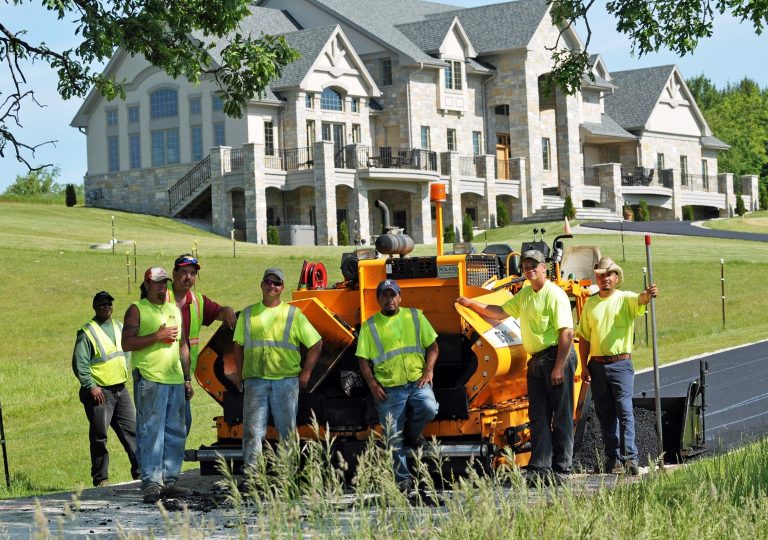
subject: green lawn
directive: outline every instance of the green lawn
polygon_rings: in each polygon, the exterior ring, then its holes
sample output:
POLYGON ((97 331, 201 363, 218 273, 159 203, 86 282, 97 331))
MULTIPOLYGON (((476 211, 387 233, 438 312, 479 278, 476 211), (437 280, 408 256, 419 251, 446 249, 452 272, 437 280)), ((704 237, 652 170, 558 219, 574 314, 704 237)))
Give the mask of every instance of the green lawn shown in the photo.
MULTIPOLYGON (((261 246, 238 243, 237 258, 233 258, 231 241, 161 218, 77 207, 1 203, 0 208, 0 272, 2 276, 0 322, 5 335, 0 371, 0 400, 2 404, 13 485, 10 492, 0 485, 0 497, 18 496, 72 488, 79 482, 89 482, 87 423, 77 396, 78 384, 70 369, 71 355, 76 329, 93 315, 89 302, 96 291, 106 289, 116 297, 115 314, 120 318, 130 302, 138 298, 137 285, 126 274, 126 245, 119 245, 118 253, 91 250, 89 245, 108 242, 111 235, 111 215, 115 216, 117 238, 136 241, 139 272, 151 265, 160 264, 170 269, 175 256, 193 249, 196 241, 202 266, 198 284, 201 291, 238 309, 259 299, 258 283, 265 267, 277 265, 285 269, 289 286, 297 281, 303 258, 326 263, 332 282, 342 278, 339 270, 340 254, 350 248, 261 246)), ((667 362, 729 346, 766 338, 768 321, 760 302, 755 302, 751 289, 757 278, 768 273, 768 244, 697 238, 655 237, 653 241, 655 277, 661 289, 657 312, 661 361, 667 362), (725 330, 721 324, 719 258, 726 257, 727 310, 728 318, 725 330)), ((627 288, 636 290, 642 285, 642 267, 646 265, 643 236, 625 236, 626 262, 621 262, 621 235, 579 235, 569 243, 595 244, 625 267, 627 288)), ((195 420, 187 447, 209 444, 215 439, 212 418, 221 412, 215 402, 199 389, 192 406, 195 420)), ((521 241, 530 239, 532 226, 517 226, 491 231, 489 238, 519 247, 521 241)), ((114 435, 110 437, 113 481, 128 480, 128 465, 114 435)), ((650 365, 650 348, 639 342, 636 353, 638 369, 650 365)), ((546 225, 550 242, 563 224, 546 225)), ((434 253, 434 246, 418 246, 417 254, 434 253)))
POLYGON ((768 233, 768 211, 764 210, 750 213, 740 217, 736 217, 720 220, 706 221, 704 224, 707 228, 721 230, 746 232, 755 233, 768 233))

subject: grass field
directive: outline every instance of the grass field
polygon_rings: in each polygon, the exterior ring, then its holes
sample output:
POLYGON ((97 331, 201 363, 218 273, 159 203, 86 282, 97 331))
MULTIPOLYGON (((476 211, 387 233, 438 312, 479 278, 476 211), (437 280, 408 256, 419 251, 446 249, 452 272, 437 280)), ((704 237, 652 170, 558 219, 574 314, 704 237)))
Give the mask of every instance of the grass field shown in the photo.
MULTIPOLYGON (((109 242, 113 214, 118 240, 135 240, 139 274, 149 265, 162 264, 169 270, 176 255, 193 249, 196 241, 202 265, 198 289, 237 310, 260 299, 258 284, 265 267, 277 265, 284 268, 289 286, 297 280, 303 258, 326 263, 332 282, 341 279, 339 268, 340 254, 350 248, 261 246, 238 243, 236 258, 230 241, 165 219, 78 207, 2 203, 0 207, 0 272, 2 276, 0 326, 6 332, 0 368, 0 392, 13 484, 11 491, 0 485, 0 497, 12 497, 72 488, 80 482, 89 483, 87 423, 77 396, 78 383, 71 371, 71 355, 76 329, 93 315, 89 302, 96 291, 106 289, 116 297, 115 316, 121 318, 129 303, 139 298, 131 267, 129 292, 125 250, 133 247, 118 244, 118 252, 90 250, 90 245, 109 242)), ((662 292, 657 304, 660 358, 664 362, 764 338, 768 332, 768 318, 753 291, 768 270, 768 243, 658 236, 653 238, 654 274, 662 292), (720 317, 720 257, 726 260, 727 323, 723 329, 720 317)), ((622 262, 620 235, 579 235, 572 243, 595 244, 625 267, 627 289, 636 290, 642 286, 642 267, 646 265, 643 236, 625 236, 626 262, 622 262)), ((186 446, 195 447, 213 442, 215 436, 211 419, 220 413, 218 406, 199 389, 193 401, 194 425, 186 446)), ((517 226, 489 232, 490 241, 506 241, 515 246, 531 238, 530 226, 517 226)), ((110 436, 113 481, 128 480, 128 463, 114 436, 110 436)), ((651 354, 639 331, 635 367, 650 366, 651 354)), ((550 241, 563 224, 544 224, 550 241)), ((434 246, 418 246, 417 254, 434 253, 434 246)))
POLYGON ((747 214, 744 216, 720 220, 709 221, 705 223, 706 228, 721 230, 746 232, 757 233, 768 233, 768 211, 763 210, 747 214))

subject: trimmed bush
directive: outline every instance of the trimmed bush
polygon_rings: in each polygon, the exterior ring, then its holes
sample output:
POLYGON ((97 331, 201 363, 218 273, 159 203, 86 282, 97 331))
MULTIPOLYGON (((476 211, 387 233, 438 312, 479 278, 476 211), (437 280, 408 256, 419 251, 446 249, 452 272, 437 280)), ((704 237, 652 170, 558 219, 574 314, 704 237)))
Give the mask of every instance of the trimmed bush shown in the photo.
POLYGON ((269 226, 267 233, 267 240, 268 244, 273 245, 280 245, 280 241, 279 234, 278 230, 276 226, 269 226))
POLYGON ((639 221, 646 221, 644 222, 650 221, 650 215, 648 206, 647 202, 642 198, 639 202, 639 207, 638 214, 639 221))
POLYGON ((566 195, 563 208, 563 212, 564 216, 571 220, 575 219, 576 215, 576 210, 573 204, 572 199, 570 195, 566 195))
POLYGON ((510 225, 510 220, 507 208, 505 204, 501 201, 497 201, 497 223, 498 227, 504 227, 510 225))
POLYGON ((349 244, 349 234, 347 222, 344 220, 339 224, 338 231, 338 242, 340 246, 345 246, 349 244))
POLYGON ((452 225, 446 225, 444 229, 443 237, 443 241, 446 243, 454 243, 455 241, 455 233, 454 229, 452 225))
POLYGON ((768 210, 768 184, 765 182, 760 182, 759 187, 759 201, 760 209, 764 210, 768 210))
POLYGON ((65 189, 65 203, 67 207, 74 207, 77 203, 77 197, 76 190, 74 185, 68 182, 65 189))
POLYGON ((742 216, 747 213, 747 211, 743 198, 741 194, 738 194, 736 198, 736 209, 735 211, 737 215, 742 216))
POLYGON ((469 214, 465 214, 463 219, 462 228, 462 234, 464 242, 470 242, 474 239, 473 228, 474 222, 469 214))
POLYGON ((685 205, 682 209, 683 216, 683 220, 688 221, 692 221, 695 219, 694 214, 693 207, 689 205, 685 205))

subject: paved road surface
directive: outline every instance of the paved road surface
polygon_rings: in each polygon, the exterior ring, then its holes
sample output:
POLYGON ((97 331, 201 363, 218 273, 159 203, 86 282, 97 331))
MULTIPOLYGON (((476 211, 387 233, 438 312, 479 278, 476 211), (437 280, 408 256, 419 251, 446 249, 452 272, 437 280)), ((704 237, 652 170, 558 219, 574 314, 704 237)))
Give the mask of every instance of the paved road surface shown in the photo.
MULTIPOLYGON (((707 447, 715 449, 719 445, 729 446, 768 433, 768 340, 758 343, 710 355, 705 358, 709 367, 706 383, 706 401, 705 420, 707 447)), ((699 376, 699 360, 693 360, 661 367, 660 373, 661 397, 685 396, 689 381, 699 376)), ((653 397, 653 371, 646 371, 636 375, 635 390, 637 397, 644 391, 648 397, 653 397)))
MULTIPOLYGON (((681 221, 653 221, 649 222, 623 222, 624 231, 646 232, 662 234, 696 236, 726 239, 748 240, 753 241, 768 242, 768 234, 749 233, 732 231, 723 231, 705 228, 693 225, 689 222, 681 221)), ((619 231, 623 225, 617 222, 592 222, 580 224, 584 227, 619 231)))

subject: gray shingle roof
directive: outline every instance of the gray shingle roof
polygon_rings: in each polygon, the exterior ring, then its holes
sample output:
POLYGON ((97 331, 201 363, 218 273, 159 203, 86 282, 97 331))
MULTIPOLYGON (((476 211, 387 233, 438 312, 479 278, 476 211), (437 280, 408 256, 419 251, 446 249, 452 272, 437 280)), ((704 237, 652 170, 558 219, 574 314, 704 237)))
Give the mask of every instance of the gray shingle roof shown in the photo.
POLYGON ((615 119, 621 127, 628 130, 644 128, 660 97, 666 83, 675 67, 673 64, 655 67, 615 72, 611 72, 612 82, 617 88, 614 93, 605 96, 605 112, 615 119))
POLYGON ((712 136, 704 136, 700 138, 700 142, 702 146, 706 147, 726 150, 731 148, 731 146, 716 137, 712 136))
POLYGON ((612 118, 607 114, 603 113, 601 116, 601 123, 584 122, 580 125, 593 135, 606 136, 624 139, 630 139, 634 140, 638 138, 624 129, 612 118))
POLYGON ((479 55, 502 50, 525 48, 529 43, 542 20, 547 13, 548 5, 546 0, 520 0, 511 2, 483 6, 427 15, 427 18, 443 18, 457 16, 468 36, 473 46, 479 55))
POLYGON ((422 50, 428 53, 437 52, 442 44, 455 17, 446 17, 398 25, 395 27, 401 31, 408 39, 422 50))
POLYGON ((315 28, 284 34, 287 43, 301 54, 301 58, 285 67, 281 77, 273 81, 270 85, 273 90, 299 85, 331 36, 337 26, 326 26, 315 28))

